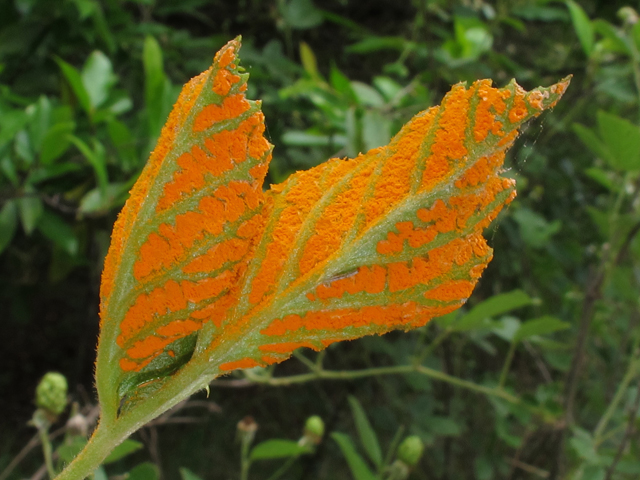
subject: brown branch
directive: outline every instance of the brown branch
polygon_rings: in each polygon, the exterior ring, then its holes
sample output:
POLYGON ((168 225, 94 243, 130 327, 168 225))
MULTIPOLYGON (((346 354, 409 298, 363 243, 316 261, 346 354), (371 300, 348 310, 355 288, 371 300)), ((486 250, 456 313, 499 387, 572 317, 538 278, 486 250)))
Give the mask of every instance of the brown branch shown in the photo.
POLYGON ((637 387, 634 403, 629 413, 629 417, 626 429, 622 440, 619 446, 615 457, 612 463, 607 470, 606 475, 604 480, 610 480, 615 472, 616 466, 623 456, 625 448, 633 433, 635 428, 635 421, 638 411, 640 408, 640 382, 637 387))
MULTIPOLYGON (((594 277, 587 290, 581 315, 578 336, 570 370, 565 387, 565 417, 567 420, 567 425, 573 423, 573 409, 578 381, 581 374, 584 360, 584 353, 590 325, 593 318, 595 304, 601 295, 601 289, 604 282, 606 270, 603 264, 594 277)), ((637 222, 628 233, 616 256, 613 265, 619 265, 626 255, 631 243, 640 230, 640 222, 637 222)))
MULTIPOLYGON (((579 330, 569 373, 566 380, 564 393, 565 427, 562 431, 559 443, 557 462, 551 477, 561 476, 564 453, 564 445, 567 427, 573 423, 574 417, 574 405, 577 388, 583 367, 587 340, 597 301, 601 296, 601 290, 605 279, 606 269, 606 259, 605 259, 587 287, 579 324, 579 330)), ((617 267, 625 257, 635 236, 640 232, 640 222, 637 222, 627 234, 612 264, 617 267)))

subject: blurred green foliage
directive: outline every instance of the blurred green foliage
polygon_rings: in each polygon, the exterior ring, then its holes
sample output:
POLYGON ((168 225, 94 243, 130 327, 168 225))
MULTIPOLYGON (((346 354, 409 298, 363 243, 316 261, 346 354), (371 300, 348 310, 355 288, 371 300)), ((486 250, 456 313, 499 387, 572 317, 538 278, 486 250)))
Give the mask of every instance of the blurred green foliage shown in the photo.
MULTIPOLYGON (((26 424, 34 407, 30 400, 43 373, 54 368, 67 376, 75 402, 92 403, 92 363, 98 327, 98 284, 112 224, 154 144, 182 84, 208 67, 213 53, 230 38, 243 34, 242 60, 251 75, 249 97, 262 99, 270 139, 276 146, 268 181, 280 182, 295 170, 311 167, 333 156, 350 156, 385 143, 413 114, 438 102, 452 83, 490 77, 501 86, 514 76, 525 88, 550 84, 573 73, 573 84, 554 112, 533 123, 509 155, 507 175, 517 179, 519 196, 487 233, 496 255, 468 307, 411 334, 392 334, 334 346, 317 358, 299 357, 267 372, 275 378, 295 375, 322 362, 325 369, 350 371, 377 366, 419 364, 492 391, 515 396, 519 402, 473 392, 463 386, 416 373, 378 376, 345 382, 317 381, 283 388, 258 384, 256 373, 214 383, 209 396, 225 414, 203 415, 149 427, 137 435, 148 448, 129 442, 106 470, 136 478, 239 478, 242 460, 253 466, 249 478, 273 478, 285 464, 287 478, 427 478, 524 478, 627 479, 639 478, 640 314, 638 307, 640 272, 640 25, 637 12, 620 1, 474 0, 326 0, 182 0, 10 0, 0 3, 0 288, 3 365, 0 374, 0 470, 7 466, 33 433, 26 424), (399 467, 394 453, 404 434, 420 439, 425 451, 415 466, 399 467), (324 418, 328 435, 313 448, 294 440, 311 414, 324 418), (250 414, 257 420, 256 445, 242 456, 240 444, 232 442, 237 421, 250 414)), ((42 462, 32 454, 11 472, 11 479, 32 474, 42 462)), ((69 437, 57 450, 61 460, 72 457, 81 444, 69 437)), ((102 466, 95 478, 107 477, 102 466)))

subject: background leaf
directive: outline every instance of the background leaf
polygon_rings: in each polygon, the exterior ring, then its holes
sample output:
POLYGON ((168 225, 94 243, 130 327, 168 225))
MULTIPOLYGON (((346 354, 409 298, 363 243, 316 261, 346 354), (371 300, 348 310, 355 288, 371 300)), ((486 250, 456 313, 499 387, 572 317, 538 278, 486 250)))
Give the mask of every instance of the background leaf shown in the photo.
POLYGON ((356 398, 350 395, 348 398, 357 431, 362 445, 369 458, 379 470, 381 468, 383 459, 381 449, 375 432, 371 426, 362 407, 356 398))
POLYGON ((347 462, 354 479, 357 480, 375 480, 375 476, 371 471, 362 458, 357 452, 350 437, 348 435, 338 432, 331 433, 331 437, 335 440, 347 462))
POLYGON ((310 452, 308 448, 298 444, 298 442, 282 439, 270 439, 258 444, 252 448, 249 458, 252 460, 263 460, 294 457, 310 452))
POLYGON ((594 40, 594 30, 589 18, 579 4, 572 0, 565 0, 570 12, 572 22, 583 49, 586 55, 590 56, 593 50, 594 40))
POLYGON ((546 335, 557 331, 566 329, 570 327, 569 323, 562 321, 555 317, 549 316, 545 316, 539 318, 530 320, 522 324, 516 332, 514 337, 514 341, 521 341, 530 337, 538 335, 546 335))

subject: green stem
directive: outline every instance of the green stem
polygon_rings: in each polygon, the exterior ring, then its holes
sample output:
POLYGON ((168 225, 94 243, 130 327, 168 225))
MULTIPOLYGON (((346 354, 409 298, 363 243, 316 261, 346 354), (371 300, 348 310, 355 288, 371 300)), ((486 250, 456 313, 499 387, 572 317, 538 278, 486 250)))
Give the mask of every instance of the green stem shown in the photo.
POLYGON ((249 457, 249 449, 252 439, 248 439, 249 435, 244 435, 242 439, 241 448, 241 469, 240 480, 248 480, 249 469, 251 464, 249 457))
POLYGON ((272 475, 266 480, 276 480, 280 478, 295 462, 298 458, 298 456, 293 456, 295 457, 290 457, 282 466, 275 471, 273 475, 272 475))
POLYGON ((508 353, 505 359, 499 380, 499 388, 502 389, 506 382, 507 375, 515 353, 516 347, 518 342, 512 341, 510 345, 508 353))
POLYGON ((335 371, 319 370, 310 373, 283 377, 266 377, 258 375, 248 370, 244 372, 248 379, 257 383, 263 383, 272 386, 285 386, 317 380, 349 380, 366 377, 384 375, 415 373, 419 373, 438 380, 472 391, 500 398, 515 404, 521 404, 521 399, 499 388, 493 388, 480 385, 473 382, 461 379, 421 365, 401 365, 403 366, 380 367, 351 371, 335 371))
POLYGON ((45 462, 50 479, 52 479, 56 476, 52 458, 52 448, 51 443, 49 439, 48 432, 48 428, 40 427, 38 429, 39 436, 42 444, 43 454, 45 462))
POLYGON ((417 359, 416 363, 419 364, 423 362, 445 339, 447 339, 452 332, 452 330, 446 328, 440 332, 432 342, 421 351, 417 359))

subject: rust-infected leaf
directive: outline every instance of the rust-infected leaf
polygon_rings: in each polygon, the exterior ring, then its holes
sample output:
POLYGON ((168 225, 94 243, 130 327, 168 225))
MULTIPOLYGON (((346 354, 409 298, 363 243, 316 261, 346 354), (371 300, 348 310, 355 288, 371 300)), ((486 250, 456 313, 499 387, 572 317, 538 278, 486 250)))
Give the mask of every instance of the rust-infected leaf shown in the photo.
POLYGON ((492 254, 481 232, 515 196, 514 181, 500 176, 505 152, 513 142, 522 123, 554 105, 568 86, 568 78, 550 87, 526 92, 513 82, 503 89, 493 88, 488 80, 454 86, 440 105, 415 116, 388 144, 351 160, 333 159, 306 172, 299 172, 264 194, 262 185, 272 149, 263 136, 264 124, 258 103, 245 99, 247 75, 239 72, 237 53, 240 43, 234 39, 217 54, 211 68, 185 85, 150 159, 116 223, 104 270, 101 292, 101 333, 96 377, 105 415, 113 419, 152 402, 157 413, 218 375, 234 369, 268 365, 286 359, 298 346, 320 350, 333 342, 396 329, 411 329, 459 307, 466 301, 492 254))

